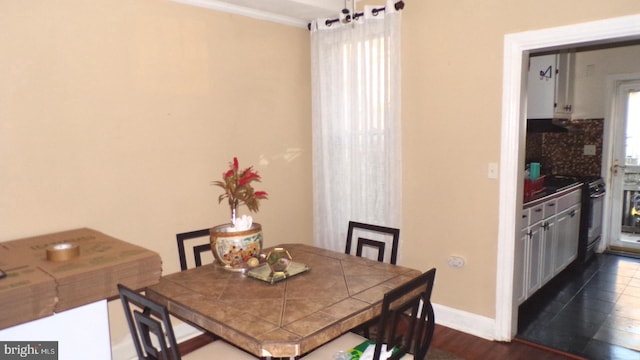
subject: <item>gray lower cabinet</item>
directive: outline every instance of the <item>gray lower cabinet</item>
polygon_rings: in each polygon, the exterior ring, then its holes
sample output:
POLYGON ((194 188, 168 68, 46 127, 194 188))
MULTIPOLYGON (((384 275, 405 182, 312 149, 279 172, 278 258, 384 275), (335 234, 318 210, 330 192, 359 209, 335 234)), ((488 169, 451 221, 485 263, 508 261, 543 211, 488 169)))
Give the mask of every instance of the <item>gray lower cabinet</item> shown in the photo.
POLYGON ((530 228, 529 235, 528 251, 529 259, 529 265, 527 271, 528 279, 526 283, 527 284, 526 288, 527 298, 529 297, 542 286, 542 271, 544 259, 542 255, 544 251, 543 245, 544 239, 544 234, 542 226, 538 223, 530 228))
POLYGON ((541 263, 541 280, 543 284, 551 280, 556 273, 555 265, 557 257, 558 239, 557 235, 558 223, 554 214, 543 221, 541 225, 542 237, 542 257, 540 261, 541 263))
POLYGON ((514 300, 517 304, 521 304, 571 263, 577 256, 580 219, 581 189, 577 186, 573 191, 555 196, 550 196, 542 202, 523 210, 520 235, 515 245, 514 282, 514 300))
POLYGON ((529 239, 528 226, 522 229, 520 236, 516 241, 515 247, 514 270, 514 303, 520 304, 527 299, 526 285, 528 281, 527 268, 528 263, 527 258, 528 245, 529 239))
POLYGON ((558 255, 555 262, 555 267, 554 271, 556 274, 565 268, 575 260, 577 256, 581 210, 580 204, 577 204, 557 215, 557 224, 558 232, 557 237, 558 255))

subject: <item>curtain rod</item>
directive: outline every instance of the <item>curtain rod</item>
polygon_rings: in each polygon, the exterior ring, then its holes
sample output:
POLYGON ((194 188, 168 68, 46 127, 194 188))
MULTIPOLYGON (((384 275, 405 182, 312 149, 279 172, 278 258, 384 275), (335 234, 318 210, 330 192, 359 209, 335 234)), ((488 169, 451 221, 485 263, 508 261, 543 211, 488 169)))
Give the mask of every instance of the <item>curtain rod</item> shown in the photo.
MULTIPOLYGON (((328 19, 324 22, 326 26, 330 26, 334 23, 339 22, 341 21, 340 17, 335 19, 328 19)), ((401 0, 394 4, 394 6, 396 10, 400 10, 404 9, 405 3, 401 0)), ((377 16, 379 12, 384 11, 385 11, 385 7, 379 7, 381 8, 376 8, 372 9, 372 14, 373 16, 377 16)), ((355 12, 353 16, 353 20, 357 20, 359 17, 364 15, 364 12, 355 12)), ((308 23, 308 30, 311 30, 311 23, 308 23)), ((351 22, 351 19, 348 19, 347 22, 351 22)))

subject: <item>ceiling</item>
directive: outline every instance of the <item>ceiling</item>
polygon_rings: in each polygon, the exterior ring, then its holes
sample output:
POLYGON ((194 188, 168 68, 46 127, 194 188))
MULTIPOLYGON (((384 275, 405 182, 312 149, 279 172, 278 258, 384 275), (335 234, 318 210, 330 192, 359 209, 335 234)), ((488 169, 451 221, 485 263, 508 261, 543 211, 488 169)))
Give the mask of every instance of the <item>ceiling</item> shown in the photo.
MULTIPOLYGON (((186 4, 250 17, 279 23, 291 26, 302 27, 306 28, 308 23, 312 20, 318 18, 337 17, 340 12, 345 6, 345 0, 170 0, 172 1, 186 4)), ((352 8, 351 0, 346 0, 348 8, 352 8)))

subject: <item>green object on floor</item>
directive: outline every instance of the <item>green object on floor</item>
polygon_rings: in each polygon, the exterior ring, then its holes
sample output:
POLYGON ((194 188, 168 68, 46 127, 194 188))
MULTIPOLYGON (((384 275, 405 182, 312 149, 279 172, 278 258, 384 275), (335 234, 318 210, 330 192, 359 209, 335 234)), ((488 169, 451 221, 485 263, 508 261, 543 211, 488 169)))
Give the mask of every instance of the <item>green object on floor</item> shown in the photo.
MULTIPOLYGON (((348 350, 351 355, 351 360, 359 360, 367 348, 372 345, 375 346, 375 342, 374 342, 370 340, 367 340, 352 349, 348 350)), ((397 351, 397 349, 394 349, 393 351, 394 355, 397 351)))
MULTIPOLYGON (((427 354, 427 360, 464 360, 460 357, 445 351, 435 348, 431 348, 427 354)), ((349 350, 349 352, 351 355, 351 360, 359 360, 361 356, 368 346, 376 343, 372 341, 368 340, 349 350)))

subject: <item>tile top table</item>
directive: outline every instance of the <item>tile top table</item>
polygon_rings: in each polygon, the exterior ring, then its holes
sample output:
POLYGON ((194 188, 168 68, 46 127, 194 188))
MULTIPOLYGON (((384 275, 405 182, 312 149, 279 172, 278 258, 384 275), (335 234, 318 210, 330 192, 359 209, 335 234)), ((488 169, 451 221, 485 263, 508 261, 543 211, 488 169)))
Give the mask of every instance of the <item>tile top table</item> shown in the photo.
POLYGON ((376 317, 381 311, 381 304, 384 293, 421 274, 418 270, 383 263, 301 244, 277 245, 290 251, 294 261, 308 265, 311 270, 273 284, 249 277, 241 273, 226 271, 215 263, 164 276, 158 284, 149 287, 146 292, 149 297, 167 306, 171 314, 209 331, 259 357, 293 357, 301 355, 376 317))

